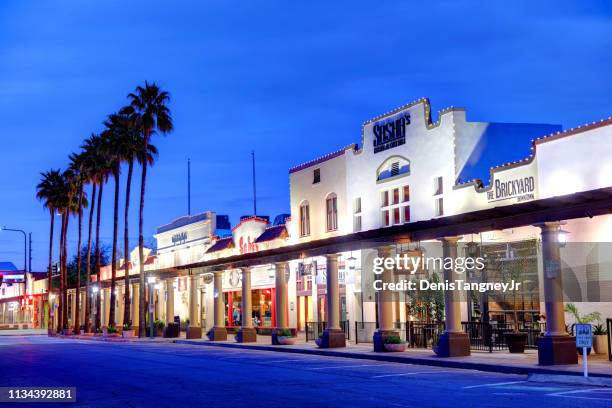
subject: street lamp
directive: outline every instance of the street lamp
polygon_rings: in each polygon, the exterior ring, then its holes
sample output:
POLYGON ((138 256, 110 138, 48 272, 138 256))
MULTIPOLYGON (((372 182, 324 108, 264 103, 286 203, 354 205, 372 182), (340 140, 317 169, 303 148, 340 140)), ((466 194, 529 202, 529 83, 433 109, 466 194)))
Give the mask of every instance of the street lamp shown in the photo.
POLYGON ((562 248, 566 246, 569 232, 560 228, 558 231, 558 242, 560 247, 562 248))
POLYGON ((99 286, 95 284, 91 286, 92 294, 92 302, 94 306, 94 330, 96 333, 98 328, 97 325, 98 320, 97 313, 98 313, 97 306, 96 297, 99 290, 99 286))
POLYGON ((24 238, 24 268, 23 266, 24 275, 27 271, 27 235, 25 231, 20 229, 14 229, 8 228, 4 226, 0 228, 0 231, 5 230, 3 231, 19 232, 23 234, 24 238))
POLYGON ((152 338, 154 337, 154 324, 153 320, 154 302, 153 291, 155 287, 156 279, 154 276, 150 276, 147 278, 147 282, 149 285, 149 328, 150 330, 149 337, 152 338))

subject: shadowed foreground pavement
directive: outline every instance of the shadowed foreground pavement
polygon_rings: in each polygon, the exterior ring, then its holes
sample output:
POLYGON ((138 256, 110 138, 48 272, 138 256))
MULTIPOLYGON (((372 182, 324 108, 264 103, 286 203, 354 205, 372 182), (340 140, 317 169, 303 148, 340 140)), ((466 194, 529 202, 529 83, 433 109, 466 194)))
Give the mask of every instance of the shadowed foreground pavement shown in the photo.
POLYGON ((27 406, 150 407, 214 406, 219 407, 296 407, 446 407, 450 406, 517 407, 574 407, 578 404, 594 407, 612 407, 612 389, 527 382, 525 376, 340 358, 186 345, 182 344, 112 343, 47 338, 42 336, 0 338, 0 386, 71 386, 77 388, 77 403, 57 404, 36 404, 27 406))

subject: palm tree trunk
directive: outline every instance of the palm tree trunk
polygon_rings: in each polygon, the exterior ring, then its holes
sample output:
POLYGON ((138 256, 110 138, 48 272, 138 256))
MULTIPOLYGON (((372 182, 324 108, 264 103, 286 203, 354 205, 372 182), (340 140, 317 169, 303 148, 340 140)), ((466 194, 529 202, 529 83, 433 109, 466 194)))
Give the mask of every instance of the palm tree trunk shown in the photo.
POLYGON ((64 229, 63 252, 63 268, 64 274, 63 278, 64 282, 64 286, 63 299, 65 307, 63 309, 63 329, 68 329, 68 292, 67 269, 67 245, 68 227, 70 216, 67 212, 64 229))
POLYGON ((111 273, 111 289, 110 300, 109 323, 109 327, 116 327, 115 314, 116 296, 115 292, 116 284, 116 274, 117 264, 116 260, 117 250, 118 226, 118 220, 119 188, 119 181, 120 177, 118 167, 114 169, 113 173, 115 181, 114 207, 113 230, 113 243, 112 250, 111 273))
MULTIPOLYGON (((142 168, 140 198, 139 219, 139 260, 140 274, 139 279, 140 285, 139 289, 140 293, 139 312, 139 337, 145 337, 146 333, 145 329, 146 323, 145 309, 146 305, 146 300, 144 260, 144 247, 143 224, 144 203, 147 167, 147 162, 143 160, 142 168)), ((144 141, 144 150, 146 153, 149 135, 149 130, 145 128, 144 141)))
POLYGON ((63 270, 62 266, 63 256, 64 225, 65 215, 66 214, 62 213, 60 229, 59 257, 59 288, 58 299, 57 322, 57 333, 61 333, 63 320, 63 307, 64 309, 63 292, 64 289, 63 284, 63 270))
POLYGON ((80 185, 78 195, 79 193, 78 212, 78 226, 77 261, 77 273, 76 288, 75 311, 74 329, 74 333, 78 335, 80 331, 80 297, 81 279, 80 281, 81 273, 81 252, 82 230, 82 217, 83 213, 82 209, 83 201, 83 187, 84 186, 80 185))
POLYGON ((124 224, 124 250, 125 288, 124 311, 124 324, 128 323, 131 327, 130 317, 130 307, 131 305, 129 279, 129 265, 130 261, 129 254, 129 231, 128 227, 130 196, 131 186, 131 182, 134 164, 134 160, 129 160, 128 165, 128 169, 125 201, 124 224))
POLYGON ((103 191, 104 182, 100 180, 99 189, 97 210, 96 231, 96 240, 95 255, 97 284, 99 289, 95 297, 96 307, 95 326, 96 330, 101 328, 101 293, 102 289, 101 284, 101 275, 100 271, 101 267, 100 252, 100 223, 102 195, 103 191))
POLYGON ((50 228, 49 255, 48 260, 48 277, 47 300, 48 305, 47 316, 47 324, 48 334, 51 335, 53 330, 53 323, 51 313, 53 307, 52 298, 52 268, 53 260, 52 262, 53 254, 54 225, 55 214, 55 210, 51 207, 50 212, 51 219, 50 228))
POLYGON ((92 230, 92 226, 94 211, 96 196, 96 184, 92 183, 92 189, 88 228, 87 254, 86 275, 86 289, 85 322, 84 322, 86 329, 88 333, 90 329, 90 313, 91 309, 90 292, 91 263, 91 248, 92 230))

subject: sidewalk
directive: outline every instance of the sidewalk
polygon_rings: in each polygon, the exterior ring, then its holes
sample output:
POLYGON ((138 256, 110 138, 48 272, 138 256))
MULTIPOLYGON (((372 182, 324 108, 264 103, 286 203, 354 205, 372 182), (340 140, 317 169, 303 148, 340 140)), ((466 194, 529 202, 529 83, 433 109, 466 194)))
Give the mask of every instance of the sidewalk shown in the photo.
POLYGON ((3 329, 5 330, 0 330, 0 336, 20 336, 41 335, 47 335, 47 329, 3 329))
MULTIPOLYGON (((349 344, 346 348, 326 349, 319 349, 314 342, 300 342, 293 346, 271 346, 269 337, 258 336, 258 343, 240 344, 233 341, 217 342, 201 340, 172 339, 174 343, 207 346, 271 351, 362 359, 380 361, 464 369, 513 374, 558 374, 577 376, 582 375, 582 357, 578 358, 578 364, 574 365, 546 366, 539 366, 537 362, 537 350, 527 350, 522 354, 511 354, 504 351, 492 352, 472 351, 472 356, 444 358, 437 357, 431 350, 423 349, 409 349, 402 353, 373 353, 371 344, 349 344)), ((608 360, 608 356, 591 354, 588 359, 590 377, 599 377, 612 378, 612 362, 608 360)))

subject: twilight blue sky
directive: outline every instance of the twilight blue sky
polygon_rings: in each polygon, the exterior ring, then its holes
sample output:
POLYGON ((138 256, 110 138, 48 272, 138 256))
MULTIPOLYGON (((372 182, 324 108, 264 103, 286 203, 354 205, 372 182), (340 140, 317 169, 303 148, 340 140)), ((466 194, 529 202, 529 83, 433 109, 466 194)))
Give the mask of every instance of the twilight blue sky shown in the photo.
MULTIPOLYGON (((0 4, 0 150, 2 161, 0 176, 0 224, 33 232, 33 269, 45 270, 48 240, 48 216, 33 196, 40 171, 65 166, 68 157, 92 131, 99 131, 105 115, 126 104, 125 95, 144 80, 156 81, 171 94, 176 131, 168 137, 154 139, 161 156, 148 176, 145 232, 150 237, 158 226, 186 213, 186 158, 192 157, 192 212, 208 209, 229 214, 233 223, 240 215, 251 213, 249 150, 257 150, 259 213, 272 215, 289 211, 288 168, 360 139, 360 126, 365 120, 422 96, 430 97, 434 111, 451 105, 467 107, 468 120, 560 123, 566 128, 610 116, 612 112, 612 7, 608 1, 483 2, 457 1, 407 2, 318 1, 298 2, 262 1, 35 1, 3 0, 0 4)), ((12 261, 22 267, 21 236, 0 231, 0 261, 12 261)), ((104 201, 103 239, 110 243, 112 232, 112 186, 104 201)), ((136 236, 136 210, 131 222, 136 236)), ((70 243, 76 245, 74 228, 70 243)))

